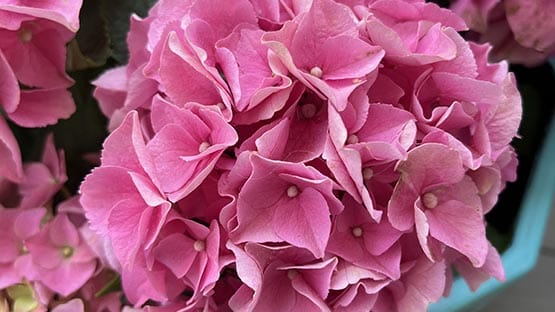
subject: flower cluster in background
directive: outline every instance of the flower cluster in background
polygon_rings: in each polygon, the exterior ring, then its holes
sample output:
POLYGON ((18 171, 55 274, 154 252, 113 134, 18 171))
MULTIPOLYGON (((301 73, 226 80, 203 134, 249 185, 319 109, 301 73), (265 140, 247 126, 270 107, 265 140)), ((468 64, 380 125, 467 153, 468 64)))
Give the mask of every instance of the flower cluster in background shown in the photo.
POLYGON ((77 198, 67 194, 65 200, 56 199, 56 193, 68 193, 63 186, 67 179, 64 152, 56 150, 52 135, 45 140, 41 162, 23 162, 20 148, 8 122, 23 127, 32 128, 55 124, 60 119, 67 118, 76 110, 71 94, 67 89, 74 82, 66 73, 66 45, 74 36, 79 27, 79 11, 82 1, 2 1, 0 3, 0 104, 3 114, 0 118, 0 311, 47 311, 50 307, 57 311, 79 311, 78 306, 84 303, 78 299, 65 304, 73 296, 85 298, 90 309, 98 312, 110 306, 110 311, 119 311, 121 303, 118 292, 99 298, 94 297, 116 274, 108 269, 109 264, 100 265, 99 253, 103 243, 89 228, 77 198))
POLYGON ((484 216, 493 206, 505 183, 515 179, 516 157, 509 144, 517 132, 521 114, 520 97, 506 63, 488 64, 488 47, 467 42, 457 33, 466 29, 464 21, 453 12, 422 1, 214 1, 183 1, 160 0, 145 19, 132 17, 128 41, 130 53, 129 64, 108 71, 95 81, 95 95, 110 122, 111 135, 105 141, 100 164, 85 180, 81 188, 81 201, 92 229, 111 245, 122 276, 123 291, 132 304, 156 311, 192 310, 279 311, 419 311, 449 292, 454 268, 474 289, 491 276, 501 280, 505 277, 498 253, 486 240, 484 216))
MULTIPOLYGON (((127 39, 129 57, 128 64, 110 69, 93 81, 95 98, 108 121, 109 135, 104 142, 99 165, 84 180, 77 195, 67 189, 66 155, 55 147, 53 135, 46 136, 41 161, 23 161, 13 127, 45 127, 70 116, 76 108, 68 88, 74 82, 66 73, 66 45, 78 29, 81 1, 42 1, 0 0, 0 181, 0 311, 273 311, 425 311, 428 305, 449 294, 454 274, 462 276, 473 290, 488 278, 505 279, 498 251, 487 241, 484 215, 492 209, 506 183, 516 179, 517 158, 509 143, 516 136, 522 112, 520 96, 506 62, 488 63, 489 46, 468 42, 458 33, 468 29, 463 19, 452 11, 421 0, 160 0, 144 19, 133 14, 127 39)), ((84 59, 74 68, 86 68, 105 55, 104 49, 98 58, 84 59)))
POLYGON ((488 42, 493 45, 492 56, 497 60, 506 59, 512 63, 523 64, 529 66, 535 66, 540 64, 555 53, 555 2, 547 0, 454 0, 451 8, 463 18, 474 33, 471 37, 482 42, 488 42))

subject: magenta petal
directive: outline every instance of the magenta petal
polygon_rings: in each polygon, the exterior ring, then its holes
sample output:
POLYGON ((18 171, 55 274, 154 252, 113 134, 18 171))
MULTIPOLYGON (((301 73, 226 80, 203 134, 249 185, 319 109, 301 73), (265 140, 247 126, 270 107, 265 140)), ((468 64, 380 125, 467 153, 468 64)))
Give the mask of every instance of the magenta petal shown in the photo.
POLYGON ((493 277, 500 281, 505 281, 505 274, 500 256, 496 249, 489 243, 488 254, 486 260, 483 266, 478 268, 474 267, 466 258, 457 259, 454 264, 457 270, 465 280, 469 286, 474 292, 480 285, 491 277, 493 277))
POLYGON ((40 279, 45 285, 63 296, 67 296, 82 287, 87 282, 94 272, 97 264, 93 261, 82 263, 64 263, 57 268, 50 270, 40 270, 40 279))
POLYGON ((404 279, 405 293, 401 298, 397 298, 397 304, 399 308, 399 311, 425 311, 429 303, 437 301, 442 296, 445 286, 445 272, 446 268, 444 262, 433 263, 422 257, 411 270, 405 274, 404 279))
POLYGON ((185 52, 176 34, 172 33, 169 37, 168 42, 162 53, 160 68, 161 83, 165 86, 165 91, 170 98, 176 103, 182 105, 188 102, 196 102, 204 104, 216 104, 222 101, 214 81, 209 79, 202 73, 200 73, 197 67, 201 66, 185 52))
POLYGON ((64 89, 45 89, 41 90, 22 91, 20 103, 16 110, 8 115, 17 124, 24 127, 41 127, 54 124, 60 119, 65 119, 70 117, 76 109, 70 92, 64 89))
POLYGON ((0 175, 14 182, 20 182, 23 178, 23 172, 21 156, 18 144, 10 129, 3 118, 0 118, 0 175))
POLYGON ((107 225, 108 227, 108 217, 113 207, 123 200, 142 201, 138 194, 137 190, 127 171, 121 168, 108 166, 95 169, 91 174, 86 177, 80 188, 81 196, 80 201, 86 213, 87 218, 91 224, 91 228, 104 235, 108 234, 107 225))
POLYGON ((153 251, 155 258, 169 268, 176 277, 181 278, 188 272, 197 254, 193 248, 194 241, 187 237, 181 234, 173 234, 161 240, 159 244, 154 249, 153 251))
POLYGON ((85 308, 82 300, 78 298, 69 301, 65 303, 59 305, 52 309, 52 312, 84 312, 85 308))
POLYGON ((272 221, 273 227, 279 237, 295 246, 306 248, 312 252, 315 257, 319 258, 323 257, 325 248, 330 234, 331 224, 327 203, 324 197, 317 191, 311 188, 305 188, 300 195, 296 198, 283 203, 277 207, 272 221))
POLYGON ((465 255, 471 261, 474 266, 479 267, 483 265, 486 260, 488 249, 488 242, 485 236, 485 225, 481 211, 457 201, 449 201, 433 209, 427 209, 425 212, 430 228, 430 235, 435 238, 465 255))
POLYGON ((53 244, 60 247, 65 246, 78 246, 80 241, 79 233, 75 227, 71 222, 66 214, 57 215, 55 219, 51 221, 51 228, 49 232, 50 240, 53 244))
POLYGON ((7 61, 4 56, 0 50, 0 102, 3 108, 7 113, 11 113, 16 110, 20 100, 20 94, 18 82, 16 77, 7 61))
POLYGON ((76 32, 79 28, 79 11, 82 4, 82 0, 59 1, 53 0, 35 2, 31 2, 12 0, 4 1, 0 6, 0 10, 4 10, 46 19, 56 22, 66 27, 73 32, 76 32))

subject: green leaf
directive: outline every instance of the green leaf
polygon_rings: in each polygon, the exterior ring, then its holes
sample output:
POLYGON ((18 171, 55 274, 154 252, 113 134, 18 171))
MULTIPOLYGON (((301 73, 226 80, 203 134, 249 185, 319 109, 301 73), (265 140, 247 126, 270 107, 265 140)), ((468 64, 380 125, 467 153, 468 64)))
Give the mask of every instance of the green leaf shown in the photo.
POLYGON ((70 90, 76 105, 76 111, 69 119, 61 120, 51 128, 53 132, 57 148, 61 148, 65 151, 68 180, 66 185, 71 192, 75 192, 78 188, 85 175, 88 174, 94 165, 83 157, 87 154, 100 152, 104 138, 107 136, 106 125, 107 121, 100 111, 97 103, 91 95, 93 88, 89 82, 98 76, 104 67, 91 69, 71 73, 72 78, 76 81, 74 86, 70 90))
POLYGON ((121 64, 127 63, 128 57, 128 52, 126 40, 130 22, 130 16, 134 13, 142 17, 146 16, 148 11, 157 1, 151 0, 122 0, 120 1, 106 0, 101 1, 101 10, 105 19, 106 19, 111 40, 111 46, 113 51, 112 56, 115 60, 121 64))
POLYGON ((67 67, 68 71, 80 70, 93 67, 98 67, 104 65, 112 53, 110 46, 110 39, 107 21, 103 15, 97 1, 91 0, 84 0, 80 13, 80 28, 76 35, 75 39, 68 44, 67 63, 67 67))

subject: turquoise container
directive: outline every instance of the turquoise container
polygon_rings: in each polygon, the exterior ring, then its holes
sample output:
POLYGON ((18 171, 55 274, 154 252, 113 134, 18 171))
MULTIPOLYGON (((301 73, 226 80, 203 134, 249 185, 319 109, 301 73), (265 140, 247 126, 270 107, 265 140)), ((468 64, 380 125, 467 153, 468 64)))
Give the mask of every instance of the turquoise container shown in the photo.
POLYGON ((502 255, 502 259, 506 272, 506 281, 502 283, 492 279, 484 283, 476 292, 472 292, 461 278, 457 278, 454 282, 450 296, 430 305, 428 312, 462 312, 479 311, 489 303, 493 297, 510 284, 531 271, 537 262, 550 210, 552 205, 555 192, 555 116, 553 116, 539 156, 531 174, 531 178, 524 196, 515 227, 515 232, 510 246, 502 255))

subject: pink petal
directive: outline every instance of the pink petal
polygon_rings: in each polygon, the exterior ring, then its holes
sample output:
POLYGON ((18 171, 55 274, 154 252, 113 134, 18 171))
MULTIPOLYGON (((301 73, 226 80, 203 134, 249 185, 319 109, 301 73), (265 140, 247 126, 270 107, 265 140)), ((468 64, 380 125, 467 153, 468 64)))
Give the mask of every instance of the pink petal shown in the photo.
POLYGON ((10 129, 3 118, 0 118, 0 175, 14 182, 20 182, 23 178, 23 172, 21 156, 18 144, 10 129))
POLYGON ((277 207, 272 221, 273 227, 279 237, 295 246, 306 248, 312 252, 318 258, 323 257, 325 248, 328 240, 331 228, 331 222, 329 216, 329 210, 325 198, 318 192, 311 188, 305 188, 296 198, 291 200, 287 203, 283 203, 277 207))
POLYGON ((60 119, 67 119, 75 112, 75 105, 70 92, 64 89, 45 89, 41 90, 22 91, 20 104, 14 112, 7 115, 15 122, 22 127, 42 127, 54 124, 60 119))
POLYGON ((488 249, 488 242, 485 236, 485 227, 482 214, 473 207, 461 203, 456 201, 449 201, 433 209, 427 209, 425 213, 427 217, 430 228, 430 235, 435 238, 465 255, 476 267, 482 266, 486 260, 488 249))
POLYGON ((17 79, 10 66, 6 59, 1 51, 0 52, 0 102, 3 108, 7 113, 11 113, 16 110, 20 100, 20 94, 19 87, 17 79))

